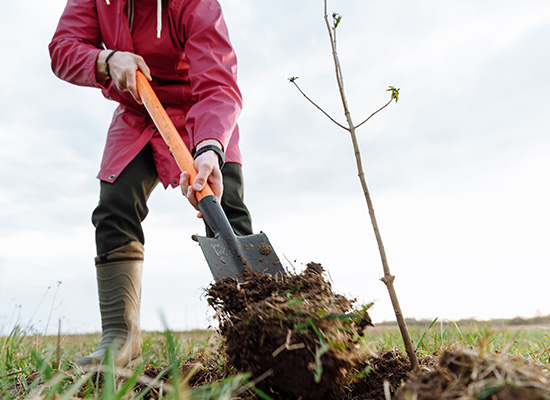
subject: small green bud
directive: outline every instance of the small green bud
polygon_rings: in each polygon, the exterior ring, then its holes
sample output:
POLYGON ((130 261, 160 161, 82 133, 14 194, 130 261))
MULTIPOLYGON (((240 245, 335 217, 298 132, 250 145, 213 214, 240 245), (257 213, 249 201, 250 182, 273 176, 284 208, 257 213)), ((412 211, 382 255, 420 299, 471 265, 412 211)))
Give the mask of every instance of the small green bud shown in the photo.
POLYGON ((397 102, 399 98, 399 94, 400 88, 396 88, 393 86, 389 86, 389 88, 385 91, 391 91, 392 93, 392 99, 395 99, 396 103, 397 102))

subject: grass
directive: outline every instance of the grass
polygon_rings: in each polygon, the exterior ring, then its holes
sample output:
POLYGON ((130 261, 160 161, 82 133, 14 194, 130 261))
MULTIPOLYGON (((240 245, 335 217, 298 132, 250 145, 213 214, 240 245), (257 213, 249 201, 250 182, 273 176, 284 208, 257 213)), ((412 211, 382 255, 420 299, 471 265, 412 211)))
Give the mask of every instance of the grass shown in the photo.
MULTIPOLYGON (((237 398, 244 393, 255 390, 247 375, 233 373, 224 363, 219 338, 211 331, 144 333, 143 338, 144 363, 133 371, 119 371, 107 361, 102 373, 84 373, 75 367, 71 361, 91 351, 99 341, 100 335, 64 336, 52 336, 30 335, 19 327, 14 327, 8 335, 0 338, 0 399, 45 399, 68 400, 76 398, 113 400, 134 399, 224 399, 237 398)), ((506 350, 512 355, 522 357, 530 361, 544 364, 547 369, 550 362, 550 338, 548 330, 535 326, 495 325, 470 321, 463 324, 436 320, 410 324, 411 337, 417 346, 417 354, 421 357, 437 357, 444 349, 465 348, 474 348, 481 354, 491 355, 506 350)), ((403 343, 397 327, 389 325, 367 329, 361 343, 377 353, 398 348, 404 350, 403 343)), ((265 394, 256 391, 257 398, 270 399, 265 394)))
POLYGON ((100 340, 100 335, 64 336, 59 338, 54 336, 29 336, 17 326, 6 336, 0 338, 0 399, 71 399, 76 398, 116 400, 133 398, 137 399, 149 397, 167 399, 218 399, 237 391, 248 384, 248 375, 236 375, 229 378, 208 382, 208 377, 204 378, 205 383, 198 388, 188 389, 188 380, 194 373, 193 367, 183 375, 182 367, 189 360, 194 359, 203 371, 203 375, 208 371, 212 371, 216 378, 222 376, 224 367, 219 355, 219 342, 212 342, 213 332, 201 331, 174 333, 167 331, 163 333, 145 333, 143 340, 144 362, 133 371, 117 370, 107 359, 101 373, 85 373, 77 368, 71 361, 91 351, 100 340), (134 393, 135 387, 139 388, 139 394, 134 393))
MULTIPOLYGON (((437 321, 409 324, 412 341, 417 345, 416 350, 419 355, 439 355, 443 349, 468 348, 474 348, 482 354, 490 355, 499 352, 509 346, 508 354, 521 357, 531 361, 548 365, 550 361, 550 337, 548 329, 537 325, 508 325, 504 323, 495 324, 490 322, 481 322, 469 321, 461 323, 437 321)), ((396 327, 381 326, 367 331, 362 343, 374 348, 376 352, 380 352, 397 348, 404 349, 400 333, 396 327)))

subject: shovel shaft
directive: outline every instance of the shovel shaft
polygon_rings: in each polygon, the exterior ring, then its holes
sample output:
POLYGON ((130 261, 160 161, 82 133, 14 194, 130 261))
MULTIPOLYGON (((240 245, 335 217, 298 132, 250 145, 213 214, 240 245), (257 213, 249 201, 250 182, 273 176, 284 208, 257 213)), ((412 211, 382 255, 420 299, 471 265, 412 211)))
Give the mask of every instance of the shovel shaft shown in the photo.
MULTIPOLYGON (((153 90, 147 79, 139 69, 136 73, 138 90, 141 98, 154 123, 167 145, 172 155, 181 171, 189 172, 191 185, 197 174, 197 171, 194 165, 194 160, 191 154, 153 90)), ((214 195, 207 182, 202 191, 195 193, 198 201, 207 196, 214 195)))
MULTIPOLYGON (((207 183, 201 192, 196 193, 198 204, 206 222, 215 234, 213 238, 197 236, 198 241, 202 249, 209 266, 216 281, 228 277, 236 279, 241 275, 245 266, 257 271, 274 275, 282 275, 286 273, 272 248, 266 235, 262 233, 240 237, 236 236, 217 198, 213 193, 210 187, 207 183)), ((156 126, 169 148, 181 171, 189 172, 192 183, 197 174, 194 164, 194 160, 186 146, 146 78, 141 72, 137 71, 137 84, 139 94, 147 110, 156 126)))

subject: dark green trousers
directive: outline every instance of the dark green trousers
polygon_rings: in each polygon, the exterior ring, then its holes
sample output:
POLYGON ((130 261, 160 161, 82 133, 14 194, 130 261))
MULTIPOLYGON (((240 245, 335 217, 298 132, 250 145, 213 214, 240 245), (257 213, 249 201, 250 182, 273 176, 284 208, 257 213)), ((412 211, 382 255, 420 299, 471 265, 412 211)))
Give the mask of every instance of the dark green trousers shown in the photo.
MULTIPOLYGON (((96 229, 96 244, 98 257, 134 241, 140 242, 143 246, 145 241, 142 223, 148 213, 147 200, 159 181, 150 146, 148 144, 125 169, 113 183, 100 181, 100 196, 98 205, 92 215, 92 221, 96 229)), ((237 163, 226 163, 222 169, 224 189, 221 204, 236 235, 247 235, 252 234, 252 226, 250 214, 243 200, 243 181, 241 165, 237 163)), ((206 226, 207 236, 213 236, 211 230, 206 226)), ((183 196, 181 202, 187 202, 183 196)))

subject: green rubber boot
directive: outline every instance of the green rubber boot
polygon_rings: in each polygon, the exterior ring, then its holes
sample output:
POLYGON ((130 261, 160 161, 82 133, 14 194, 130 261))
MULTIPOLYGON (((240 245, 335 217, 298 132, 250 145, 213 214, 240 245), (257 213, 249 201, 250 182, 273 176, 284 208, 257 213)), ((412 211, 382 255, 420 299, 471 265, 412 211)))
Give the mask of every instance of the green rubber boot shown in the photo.
POLYGON ((74 363, 85 368, 101 364, 104 358, 106 350, 110 348, 114 353, 114 359, 116 367, 132 367, 141 362, 140 304, 141 298, 141 282, 143 259, 143 253, 141 244, 137 243, 137 248, 141 247, 141 256, 135 252, 131 255, 142 259, 134 259, 130 258, 115 260, 123 254, 127 256, 129 246, 136 248, 134 243, 111 252, 105 257, 96 259, 96 267, 99 301, 102 324, 102 339, 94 352, 87 356, 77 359, 74 363))

